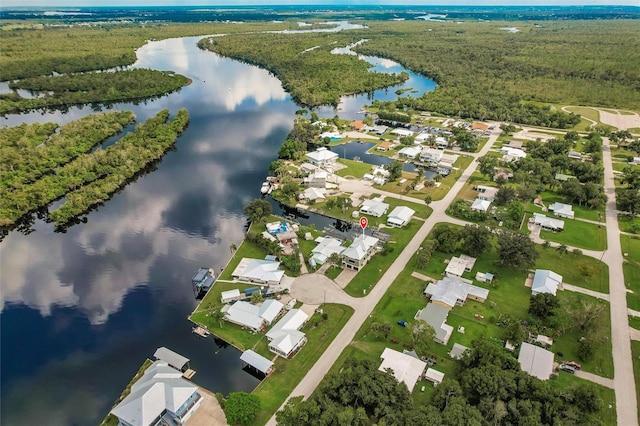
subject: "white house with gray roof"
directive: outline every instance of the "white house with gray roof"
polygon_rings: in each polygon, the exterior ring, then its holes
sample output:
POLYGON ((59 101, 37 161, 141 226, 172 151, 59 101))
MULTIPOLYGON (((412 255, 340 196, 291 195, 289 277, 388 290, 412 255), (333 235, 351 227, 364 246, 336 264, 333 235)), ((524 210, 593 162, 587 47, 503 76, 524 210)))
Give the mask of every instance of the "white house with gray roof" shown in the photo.
POLYGON ((285 358, 290 358, 307 342, 305 334, 299 330, 308 320, 309 316, 300 309, 291 309, 288 313, 281 318, 265 335, 269 341, 269 350, 285 358))
POLYGON ((450 325, 446 324, 447 316, 448 318, 449 309, 443 306, 432 303, 428 303, 425 308, 418 311, 413 319, 422 320, 428 323, 435 331, 434 341, 446 345, 454 329, 450 325))
POLYGON ((233 272, 232 277, 237 280, 242 281, 256 283, 266 285, 279 285, 285 272, 279 269, 280 262, 262 259, 243 258, 233 272))
POLYGON ((235 324, 251 329, 255 331, 260 331, 264 326, 272 323, 280 313, 285 306, 278 301, 273 299, 268 299, 259 306, 245 301, 239 301, 231 305, 225 305, 222 311, 225 315, 224 319, 235 324))
POLYGON ((548 210, 553 212, 555 216, 567 218, 574 219, 575 214, 571 204, 567 204, 561 203, 555 202, 557 203, 551 204, 548 208, 548 210))
POLYGON ((411 219, 415 213, 414 209, 404 206, 396 206, 388 216, 387 220, 387 224, 392 226, 401 227, 407 224, 411 219))
POLYGON ((446 277, 435 283, 429 283, 424 291, 425 296, 429 297, 431 302, 449 309, 453 309, 457 305, 462 306, 468 298, 476 301, 483 302, 487 299, 489 292, 487 289, 466 283, 454 277, 446 277))
POLYGON ((360 235, 354 239, 351 245, 342 252, 342 263, 344 268, 358 270, 366 265, 367 261, 374 255, 379 240, 374 237, 366 235, 360 235))
POLYGON ((532 295, 547 293, 551 294, 555 296, 558 289, 562 283, 563 277, 556 273, 552 271, 548 270, 542 270, 538 269, 535 272, 532 284, 532 295))
POLYGON ((376 217, 380 217, 388 212, 389 204, 383 202, 382 198, 378 197, 374 197, 376 198, 366 200, 361 204, 360 211, 361 213, 369 215, 376 217))
POLYGON ((551 375, 553 370, 554 354, 546 349, 524 342, 521 346, 518 361, 520 363, 521 369, 529 374, 542 380, 548 380, 551 375))
POLYGON ((321 168, 332 167, 339 158, 338 154, 329 150, 325 147, 320 147, 315 151, 307 153, 306 157, 310 163, 316 166, 321 168))

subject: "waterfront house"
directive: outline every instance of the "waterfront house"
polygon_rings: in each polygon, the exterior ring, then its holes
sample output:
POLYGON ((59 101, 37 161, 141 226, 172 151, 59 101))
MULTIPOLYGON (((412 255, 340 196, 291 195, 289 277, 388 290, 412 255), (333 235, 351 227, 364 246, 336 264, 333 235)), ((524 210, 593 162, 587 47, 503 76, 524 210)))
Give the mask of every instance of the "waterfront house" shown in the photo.
POLYGON ((317 188, 311 187, 307 188, 300 193, 298 197, 300 201, 324 201, 326 197, 326 190, 322 188, 317 188))
POLYGON ((378 145, 376 149, 379 151, 385 152, 388 151, 396 146, 398 144, 388 141, 384 141, 378 145))
POLYGON ((184 372, 189 366, 190 360, 187 358, 165 347, 159 347, 154 354, 154 359, 162 361, 168 363, 168 365, 181 372, 184 372))
POLYGON ((439 163, 443 155, 443 151, 441 150, 427 147, 422 149, 420 153, 420 160, 423 162, 435 165, 439 163))
POLYGON ((553 212, 555 216, 573 219, 575 214, 572 208, 572 204, 567 204, 561 203, 555 202, 557 203, 551 204, 548 208, 548 210, 553 212))
POLYGON ((452 309, 457 305, 462 307, 468 298, 482 303, 488 298, 489 290, 465 282, 453 277, 446 277, 435 283, 429 283, 424 291, 425 296, 433 303, 444 307, 448 309, 452 309))
POLYGON ((260 331, 266 325, 270 325, 277 317, 285 306, 278 301, 273 299, 268 299, 258 306, 245 301, 239 301, 231 305, 225 305, 222 310, 225 315, 224 319, 239 326, 248 328, 254 331, 260 331))
POLYGON ((266 336, 269 341, 269 350, 276 354, 285 358, 290 358, 298 352, 307 341, 305 333, 299 331, 309 318, 308 315, 299 309, 291 309, 267 332, 266 336))
POLYGON ((521 346, 520 352, 518 358, 522 371, 526 372, 530 375, 538 378, 541 380, 549 380, 553 370, 554 354, 546 349, 524 342, 521 346))
POLYGON ((357 271, 364 267, 370 258, 372 257, 376 250, 377 245, 379 241, 377 238, 365 235, 360 235, 355 238, 350 246, 343 251, 341 255, 342 259, 342 264, 344 268, 356 270, 357 271))
POLYGON ((316 247, 312 249, 311 254, 311 258, 316 265, 321 265, 325 263, 333 254, 338 254, 342 253, 345 248, 342 244, 342 241, 332 237, 324 237, 320 236, 314 240, 318 243, 316 247))
POLYGON ((303 184, 309 187, 314 188, 318 188, 325 189, 326 185, 328 174, 325 170, 316 170, 303 179, 303 184))
POLYGON ((414 209, 404 206, 397 206, 388 216, 387 220, 387 224, 391 226, 401 227, 407 224, 412 218, 415 213, 414 209))
POLYGON ((421 151, 420 147, 413 146, 409 146, 403 148, 398 151, 398 155, 400 158, 415 159, 417 155, 419 155, 421 151))
POLYGON ((386 347, 380 357, 382 362, 377 370, 384 372, 391 372, 397 381, 405 384, 410 392, 412 392, 416 384, 422 376, 427 365, 424 361, 407 354, 386 347))
POLYGON ((351 121, 350 126, 355 130, 360 131, 364 129, 365 127, 365 125, 363 121, 361 120, 351 121))
POLYGON ((110 412, 119 419, 119 424, 129 426, 154 426, 167 424, 176 425, 183 425, 202 404, 203 398, 198 392, 198 387, 183 378, 181 372, 169 366, 167 362, 159 360, 154 362, 132 386, 130 393, 110 412))
POLYGON ((389 207, 389 204, 383 202, 380 197, 374 197, 376 198, 366 200, 361 204, 360 211, 361 213, 377 217, 380 217, 386 213, 389 207))
POLYGON ((534 274, 531 290, 532 290, 532 295, 547 293, 551 294, 555 296, 558 289, 562 283, 563 277, 556 273, 552 271, 548 270, 543 270, 537 269, 534 274))
POLYGON ((315 151, 307 153, 306 157, 310 163, 318 167, 325 168, 332 167, 339 158, 338 154, 329 150, 325 147, 320 147, 315 151))
POLYGON ((247 258, 243 258, 233 272, 232 277, 237 280, 242 281, 256 283, 263 285, 279 285, 284 275, 284 271, 278 269, 281 262, 278 261, 247 258))

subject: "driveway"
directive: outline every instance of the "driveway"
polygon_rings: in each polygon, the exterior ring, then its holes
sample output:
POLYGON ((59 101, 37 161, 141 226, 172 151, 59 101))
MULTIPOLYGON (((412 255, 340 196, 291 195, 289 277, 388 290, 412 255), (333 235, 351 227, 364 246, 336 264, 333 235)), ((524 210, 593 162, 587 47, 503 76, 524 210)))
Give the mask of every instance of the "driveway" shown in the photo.
POLYGON ((323 303, 335 303, 353 306, 358 305, 359 299, 354 298, 345 293, 336 283, 324 275, 315 273, 298 276, 293 283, 290 291, 290 295, 299 301, 305 304, 315 305, 319 305, 323 303))

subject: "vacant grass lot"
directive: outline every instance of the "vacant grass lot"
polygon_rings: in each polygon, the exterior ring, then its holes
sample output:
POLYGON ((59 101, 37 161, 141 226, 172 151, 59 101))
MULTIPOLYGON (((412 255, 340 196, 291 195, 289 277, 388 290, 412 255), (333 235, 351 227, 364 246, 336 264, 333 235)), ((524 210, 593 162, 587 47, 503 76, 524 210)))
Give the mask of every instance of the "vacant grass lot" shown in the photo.
POLYGON ((261 400, 261 409, 254 423, 256 425, 264 425, 267 421, 277 410, 291 392, 325 351, 328 346, 350 318, 354 311, 350 306, 332 304, 326 304, 321 307, 328 316, 328 320, 324 321, 316 313, 301 330, 306 333, 308 342, 292 360, 286 360, 278 356, 275 362, 275 372, 260 384, 253 392, 261 400))
POLYGON ((609 276, 608 267, 605 263, 591 257, 582 255, 578 255, 571 253, 561 254, 556 250, 552 248, 545 248, 541 246, 537 246, 537 251, 541 254, 536 263, 536 268, 541 269, 550 269, 563 276, 564 282, 596 291, 607 294, 609 291, 609 276))
POLYGON ((352 176, 358 178, 362 178, 365 174, 370 172, 374 166, 371 164, 358 161, 351 160, 340 158, 339 157, 338 162, 348 167, 335 171, 335 174, 342 177, 352 176))
POLYGON ((624 235, 621 235, 621 245, 622 251, 625 256, 623 267, 624 279, 626 288, 633 292, 627 294, 627 306, 631 309, 640 311, 640 237, 624 235))
POLYGON ((541 231, 539 236, 543 239, 574 247, 591 250, 601 251, 606 249, 606 227, 576 220, 564 219, 564 230, 560 232, 541 231))
MULTIPOLYGON (((599 221, 604 220, 604 208, 596 210, 574 204, 572 206, 576 218, 580 218, 595 221, 599 221)), ((544 191, 541 195, 544 205, 548 207, 550 205, 556 202, 569 204, 565 198, 551 191, 544 191)), ((548 216, 552 216, 554 214, 550 212, 543 212, 542 209, 536 206, 532 203, 528 203, 526 210, 533 213, 542 213, 548 216)), ((565 223, 568 221, 571 219, 566 219, 565 223)))
POLYGON ((621 232, 636 233, 640 233, 640 217, 636 217, 632 216, 619 214, 618 217, 618 221, 619 227, 621 232))

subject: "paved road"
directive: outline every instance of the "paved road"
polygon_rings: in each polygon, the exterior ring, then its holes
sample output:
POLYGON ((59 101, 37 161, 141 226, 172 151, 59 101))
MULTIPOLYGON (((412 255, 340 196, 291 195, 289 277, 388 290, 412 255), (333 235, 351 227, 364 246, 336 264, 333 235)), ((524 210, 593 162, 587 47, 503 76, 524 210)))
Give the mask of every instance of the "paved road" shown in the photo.
MULTIPOLYGON (((387 270, 372 290, 368 296, 354 300, 351 305, 355 311, 350 319, 317 362, 308 372, 289 397, 302 396, 306 399, 310 396, 325 375, 336 361, 338 357, 354 338, 356 333, 398 275, 403 271, 410 259, 430 232, 435 224, 444 221, 453 222, 444 212, 454 199, 477 167, 477 158, 486 154, 498 138, 500 131, 498 130, 492 134, 488 141, 479 153, 475 155, 476 159, 464 171, 462 175, 443 199, 430 204, 434 211, 431 216, 427 219, 411 241, 394 262, 387 270)), ((267 424, 276 426, 275 414, 267 424)), ((399 196, 390 192, 389 196, 399 196)))
POLYGON ((623 262, 617 213, 613 167, 609 140, 605 138, 604 143, 603 156, 605 191, 608 198, 606 206, 606 222, 608 247, 602 259, 609 267, 610 295, 610 308, 612 332, 612 348, 614 367, 614 383, 616 400, 617 420, 619 425, 629 426, 638 425, 638 417, 635 385, 626 299, 626 291, 622 266, 623 262))

